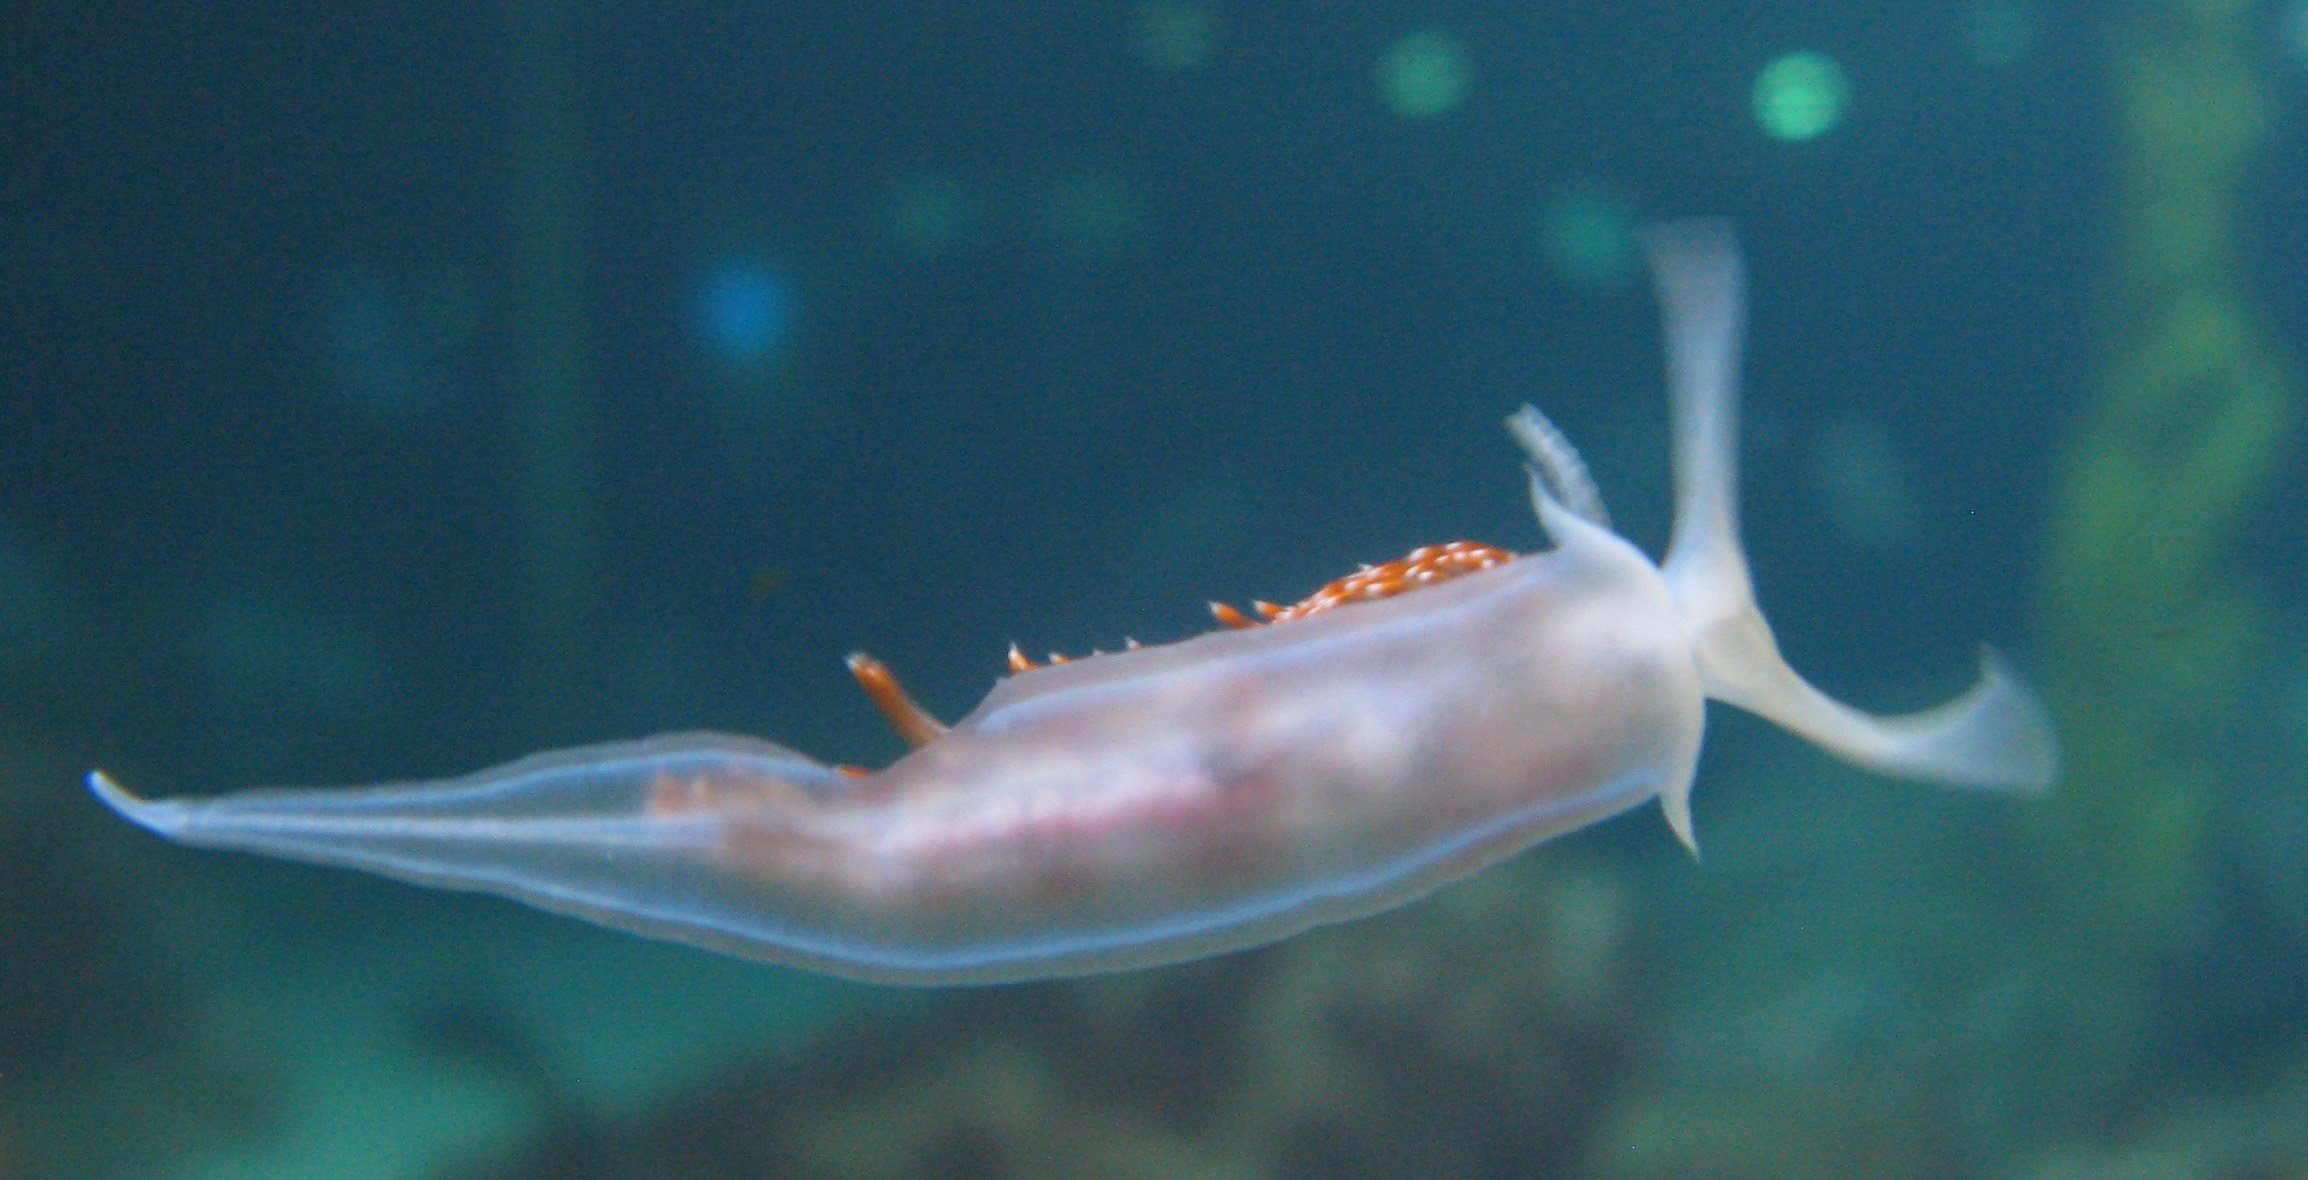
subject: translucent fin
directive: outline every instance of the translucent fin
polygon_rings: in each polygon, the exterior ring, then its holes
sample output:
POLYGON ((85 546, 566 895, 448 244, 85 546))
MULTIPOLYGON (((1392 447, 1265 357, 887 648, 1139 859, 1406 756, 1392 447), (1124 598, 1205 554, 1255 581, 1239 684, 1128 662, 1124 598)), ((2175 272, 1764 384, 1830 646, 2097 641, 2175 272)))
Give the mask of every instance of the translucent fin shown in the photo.
POLYGON ((1883 718, 1857 710, 1823 694, 1785 664, 1761 615, 1751 610, 1741 625, 1716 627, 1699 646, 1701 668, 1708 695, 1761 715, 1850 762, 1882 773, 1961 787, 2038 795, 2050 789, 2059 771, 2058 747, 2047 712, 2033 693, 1993 650, 1983 650, 1980 677, 1968 691, 1932 709, 1883 718))
POLYGON ((1733 617, 1753 609, 1747 566, 1739 537, 1737 472, 1739 347, 1744 318, 1744 266, 1729 222, 1705 218, 1649 227, 1640 232, 1662 304, 1673 429, 1674 525, 1663 568, 1687 619, 1699 621, 1733 617))
MULTIPOLYGON (((1744 301, 1743 265, 1732 231, 1723 221, 1699 219, 1653 227, 1641 233, 1663 306, 1673 413, 1676 519, 1663 572, 1689 630, 1707 695, 1762 715, 1849 761, 1885 773, 1967 787, 2037 793, 2047 790, 2058 773, 2057 745, 2047 715, 2032 693, 1991 652, 1983 658, 1982 679, 1965 694, 1932 710, 1890 718, 1872 716, 1828 698, 1787 666, 1754 599, 1737 519, 1737 370, 1744 301)), ((1665 799, 1672 820, 1688 804, 1665 799)), ((1687 817, 1677 827, 1688 843, 1687 817)))

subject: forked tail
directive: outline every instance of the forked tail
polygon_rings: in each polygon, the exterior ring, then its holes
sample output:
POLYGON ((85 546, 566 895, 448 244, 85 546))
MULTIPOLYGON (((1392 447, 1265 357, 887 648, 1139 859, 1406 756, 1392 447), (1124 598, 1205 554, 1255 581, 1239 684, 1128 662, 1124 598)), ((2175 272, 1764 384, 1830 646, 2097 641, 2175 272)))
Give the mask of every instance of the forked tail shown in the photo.
POLYGON ((1878 717, 1847 706, 1819 692, 1786 664, 1754 599, 1737 521, 1737 367, 1744 308, 1743 264, 1732 230, 1723 220, 1692 220, 1651 227, 1641 234, 1664 309, 1674 436, 1675 522, 1663 572, 1687 622, 1707 695, 1759 714, 1854 763, 1885 773, 1975 788, 2031 793, 2047 791, 2058 773, 2058 747, 2047 714, 2033 694, 1992 651, 1984 653, 1981 678, 1970 690, 1937 708, 1893 717, 1878 717))

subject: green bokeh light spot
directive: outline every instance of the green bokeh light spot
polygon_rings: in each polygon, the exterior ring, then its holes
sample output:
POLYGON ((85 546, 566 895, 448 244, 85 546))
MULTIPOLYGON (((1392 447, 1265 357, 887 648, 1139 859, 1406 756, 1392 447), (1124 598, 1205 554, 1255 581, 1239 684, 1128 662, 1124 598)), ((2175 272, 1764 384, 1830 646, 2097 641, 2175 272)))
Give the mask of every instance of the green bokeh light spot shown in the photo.
POLYGON ((1751 99, 1757 123, 1773 138, 1786 141, 1808 140, 1826 133, 1842 120, 1850 89, 1844 69, 1832 58, 1813 52, 1792 52, 1774 59, 1758 74, 1751 99))
POLYGON ((1407 35, 1388 49, 1379 62, 1378 77, 1383 101, 1391 112, 1403 118, 1426 118, 1439 115, 1457 106, 1464 96, 1470 80, 1470 68, 1464 47, 1456 38, 1433 29, 1407 35))
POLYGON ((1212 6, 1199 0, 1142 0, 1133 17, 1133 37, 1136 54, 1143 63, 1161 72, 1174 73, 1203 68, 1211 63, 1216 41, 1216 18, 1212 6))
POLYGON ((1605 288, 1624 284, 1636 276, 1637 262, 1633 217, 1622 201, 1595 189, 1579 188, 1552 199, 1539 212, 1536 226, 1540 251, 1557 278, 1574 287, 1605 288))

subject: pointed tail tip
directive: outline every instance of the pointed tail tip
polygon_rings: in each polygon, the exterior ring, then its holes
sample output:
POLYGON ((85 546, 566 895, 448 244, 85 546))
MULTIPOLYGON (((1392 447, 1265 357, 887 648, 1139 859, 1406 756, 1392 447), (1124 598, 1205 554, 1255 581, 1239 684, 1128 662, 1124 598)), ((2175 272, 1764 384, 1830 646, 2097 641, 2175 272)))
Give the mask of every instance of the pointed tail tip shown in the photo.
POLYGON ((1982 644, 1978 684, 1966 696, 1980 701, 1981 728, 1993 736, 1980 741, 1984 756, 1978 762, 1981 772, 1977 781, 1957 784, 2001 791, 2025 797, 2042 797, 2054 790, 2062 770, 2062 754, 2056 727, 2046 703, 1994 647, 1982 644))
POLYGON ((148 800, 134 795, 102 770, 91 770, 86 781, 90 790, 101 802, 124 818, 162 836, 172 836, 182 830, 185 824, 186 806, 179 800, 148 800))
POLYGON ((126 812, 141 802, 101 769, 89 771, 86 780, 87 786, 100 800, 116 811, 126 812))
POLYGON ((1662 812, 1674 835, 1685 848, 1695 862, 1703 859, 1696 838, 1690 802, 1692 779, 1686 778, 1679 787, 1662 792, 1659 797, 1662 812))

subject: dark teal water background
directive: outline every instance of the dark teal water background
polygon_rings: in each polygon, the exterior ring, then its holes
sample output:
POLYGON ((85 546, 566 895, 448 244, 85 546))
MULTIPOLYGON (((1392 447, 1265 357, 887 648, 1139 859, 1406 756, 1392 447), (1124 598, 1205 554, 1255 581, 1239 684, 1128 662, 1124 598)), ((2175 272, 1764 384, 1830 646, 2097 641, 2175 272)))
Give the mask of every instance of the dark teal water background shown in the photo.
MULTIPOLYGON (((2290 450, 2258 493, 2223 575, 2265 608, 2248 678, 2209 704, 2234 785, 2203 853, 2208 892, 2146 984, 2162 1016, 2085 1092, 2035 1084, 2067 987, 2031 950, 2026 807, 1868 779, 1746 719, 1717 715, 1696 799, 1705 862, 1689 862, 1646 808, 1381 924, 1148 978, 1014 991, 884 993, 637 942, 490 902, 159 844, 99 810, 77 779, 98 764, 153 793, 455 774, 543 747, 692 727, 759 733, 831 760, 879 765, 900 753, 841 667, 859 647, 890 661, 933 711, 960 716, 1002 672, 1005 646, 1076 653, 1201 631, 1206 600, 1283 600, 1425 542, 1539 545, 1502 417, 1535 400, 1583 447, 1623 532, 1656 551, 1668 527, 1660 342, 1627 231, 1654 219, 1716 213, 1737 221, 1753 275, 1744 481, 1760 595, 1795 666, 1868 707, 1912 707, 1959 687, 1984 639, 2043 670, 2043 570, 2060 460, 2102 384, 2116 192, 2106 44, 2143 6, 2030 3, 896 3, 390 5, 22 6, 0 39, 0 1177, 2073 1175, 2176 1158, 2191 1176, 2308 1176, 2308 993, 2308 467, 2290 450), (1785 142, 1758 125, 1753 88, 1769 62, 1802 50, 1839 62, 1849 93, 1825 135, 1785 142)), ((2277 122, 2242 189, 2243 288, 2268 339, 2308 339, 2308 11, 2289 3, 2253 17, 2277 122)))

